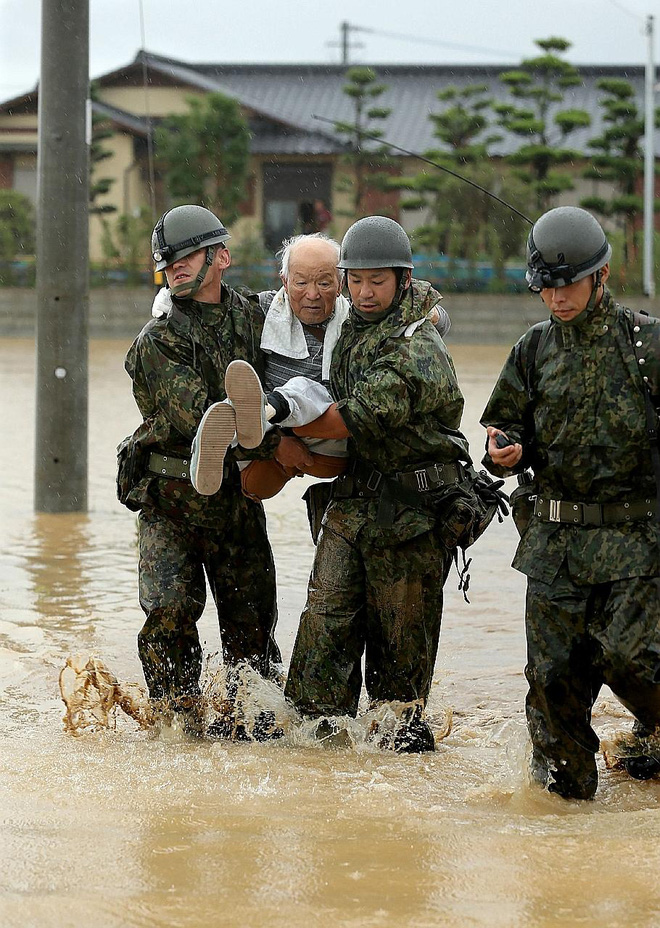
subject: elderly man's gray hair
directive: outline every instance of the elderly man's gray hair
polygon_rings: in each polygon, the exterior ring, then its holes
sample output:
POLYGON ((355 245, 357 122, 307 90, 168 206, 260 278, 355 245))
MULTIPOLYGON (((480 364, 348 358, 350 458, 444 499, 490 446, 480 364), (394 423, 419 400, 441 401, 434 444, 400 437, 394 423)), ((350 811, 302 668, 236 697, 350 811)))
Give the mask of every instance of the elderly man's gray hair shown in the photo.
POLYGON ((283 279, 288 279, 291 252, 297 244, 303 241, 317 240, 327 243, 333 247, 336 252, 336 263, 338 263, 341 255, 341 248, 338 242, 321 232, 307 234, 300 234, 292 237, 284 241, 278 255, 280 258, 280 273, 283 279))

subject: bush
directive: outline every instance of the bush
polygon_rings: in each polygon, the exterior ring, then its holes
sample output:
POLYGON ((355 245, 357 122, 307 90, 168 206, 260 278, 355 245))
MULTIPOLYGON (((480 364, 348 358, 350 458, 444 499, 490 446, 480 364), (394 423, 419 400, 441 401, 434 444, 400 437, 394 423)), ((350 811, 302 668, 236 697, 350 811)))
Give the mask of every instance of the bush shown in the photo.
POLYGON ((15 258, 34 254, 35 244, 35 222, 34 207, 28 197, 13 190, 4 189, 0 191, 0 261, 12 262, 15 258))

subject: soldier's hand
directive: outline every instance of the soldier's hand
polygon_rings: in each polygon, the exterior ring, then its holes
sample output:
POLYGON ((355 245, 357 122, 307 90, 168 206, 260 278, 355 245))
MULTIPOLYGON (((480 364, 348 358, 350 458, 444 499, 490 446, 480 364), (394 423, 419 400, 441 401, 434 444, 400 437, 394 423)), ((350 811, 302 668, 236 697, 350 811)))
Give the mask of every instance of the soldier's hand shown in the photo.
POLYGON ((488 453, 494 463, 505 468, 513 468, 520 460, 522 456, 522 445, 519 443, 512 443, 505 433, 495 427, 487 426, 488 442, 488 453))
POLYGON ((275 459, 285 468, 289 470, 302 471, 305 467, 309 467, 313 462, 313 457, 303 442, 292 436, 283 435, 277 448, 274 455, 275 459))

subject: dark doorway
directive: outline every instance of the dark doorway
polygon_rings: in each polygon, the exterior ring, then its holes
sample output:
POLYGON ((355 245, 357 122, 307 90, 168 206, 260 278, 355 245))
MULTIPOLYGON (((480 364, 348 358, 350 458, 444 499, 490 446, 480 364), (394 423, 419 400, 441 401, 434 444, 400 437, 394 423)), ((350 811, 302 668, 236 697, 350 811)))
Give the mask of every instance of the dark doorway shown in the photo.
POLYGON ((263 166, 263 187, 264 195, 263 218, 264 240, 266 247, 274 253, 279 249, 283 240, 295 234, 319 231, 315 203, 322 201, 328 209, 331 203, 332 171, 332 164, 313 164, 303 162, 299 163, 269 164, 263 166))

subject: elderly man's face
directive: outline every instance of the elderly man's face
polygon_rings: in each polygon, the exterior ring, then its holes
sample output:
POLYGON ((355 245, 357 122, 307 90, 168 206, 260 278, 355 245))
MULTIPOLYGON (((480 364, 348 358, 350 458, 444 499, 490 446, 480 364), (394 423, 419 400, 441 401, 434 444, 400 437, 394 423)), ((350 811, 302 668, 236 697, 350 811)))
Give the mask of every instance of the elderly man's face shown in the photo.
POLYGON ((336 299, 340 291, 341 281, 336 265, 337 259, 335 248, 323 240, 312 240, 299 242, 293 249, 289 258, 288 278, 282 278, 284 287, 288 295, 292 311, 303 324, 317 325, 325 321, 332 314, 336 299))

